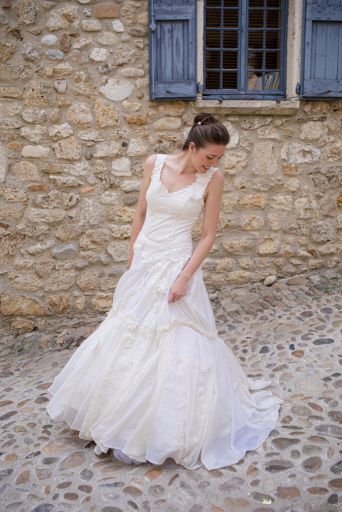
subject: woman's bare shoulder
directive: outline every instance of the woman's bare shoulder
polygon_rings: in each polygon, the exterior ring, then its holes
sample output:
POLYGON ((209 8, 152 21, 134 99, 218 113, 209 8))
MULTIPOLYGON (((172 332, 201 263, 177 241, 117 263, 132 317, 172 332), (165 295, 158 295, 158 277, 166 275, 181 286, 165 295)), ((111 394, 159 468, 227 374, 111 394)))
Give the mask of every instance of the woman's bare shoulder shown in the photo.
POLYGON ((222 171, 217 167, 216 168, 212 168, 212 174, 211 181, 214 185, 214 186, 219 188, 223 188, 224 184, 224 176, 222 171))

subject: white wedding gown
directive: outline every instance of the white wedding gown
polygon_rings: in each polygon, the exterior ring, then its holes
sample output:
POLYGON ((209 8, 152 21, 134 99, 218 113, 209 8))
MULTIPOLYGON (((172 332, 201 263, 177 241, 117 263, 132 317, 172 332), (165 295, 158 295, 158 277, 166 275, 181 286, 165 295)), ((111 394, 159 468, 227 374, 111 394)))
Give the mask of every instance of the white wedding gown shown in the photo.
POLYGON ((169 193, 162 181, 161 174, 165 155, 158 155, 147 192, 147 211, 144 224, 134 244, 134 254, 131 266, 120 277, 113 296, 112 308, 99 326, 75 351, 48 389, 47 411, 53 419, 67 422, 70 428, 78 430, 80 438, 93 440, 103 449, 116 448, 135 460, 161 464, 169 457, 190 470, 204 465, 209 470, 234 464, 242 458, 247 450, 255 449, 265 440, 277 423, 279 406, 284 401, 263 389, 272 383, 265 379, 254 381, 247 378, 236 356, 218 335, 212 308, 203 279, 201 265, 190 279, 187 295, 176 301, 168 303, 168 294, 172 284, 193 252, 192 229, 204 206, 203 195, 209 182, 216 169, 211 167, 205 174, 196 173, 196 179, 191 185, 169 193))

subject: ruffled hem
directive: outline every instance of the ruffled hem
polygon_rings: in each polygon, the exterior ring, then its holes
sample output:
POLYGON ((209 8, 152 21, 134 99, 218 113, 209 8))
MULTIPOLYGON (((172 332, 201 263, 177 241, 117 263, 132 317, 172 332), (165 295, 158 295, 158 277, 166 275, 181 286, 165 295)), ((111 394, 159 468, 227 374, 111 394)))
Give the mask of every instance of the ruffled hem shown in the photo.
POLYGON ((48 389, 50 401, 46 409, 53 419, 65 421, 71 428, 80 431, 80 438, 92 440, 104 448, 119 449, 129 457, 141 461, 161 465, 168 458, 189 469, 194 469, 204 466, 209 470, 227 466, 238 462, 248 450, 253 450, 265 440, 276 424, 279 406, 282 401, 263 388, 272 384, 269 380, 252 380, 247 378, 234 355, 221 338, 210 339, 185 325, 171 328, 153 349, 143 336, 136 336, 136 345, 126 350, 119 348, 108 357, 106 346, 110 341, 112 321, 109 316, 101 325, 102 334, 96 350, 81 345, 48 389))

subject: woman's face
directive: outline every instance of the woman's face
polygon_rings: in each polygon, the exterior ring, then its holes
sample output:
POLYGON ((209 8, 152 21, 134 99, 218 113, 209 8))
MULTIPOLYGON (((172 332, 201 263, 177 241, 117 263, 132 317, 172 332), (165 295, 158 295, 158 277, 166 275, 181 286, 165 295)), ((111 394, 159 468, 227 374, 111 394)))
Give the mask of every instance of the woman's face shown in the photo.
POLYGON ((190 142, 189 147, 191 158, 192 163, 197 171, 201 173, 205 173, 210 167, 217 167, 219 164, 221 158, 223 157, 226 147, 225 145, 220 145, 208 143, 202 148, 197 148, 193 142, 190 142))

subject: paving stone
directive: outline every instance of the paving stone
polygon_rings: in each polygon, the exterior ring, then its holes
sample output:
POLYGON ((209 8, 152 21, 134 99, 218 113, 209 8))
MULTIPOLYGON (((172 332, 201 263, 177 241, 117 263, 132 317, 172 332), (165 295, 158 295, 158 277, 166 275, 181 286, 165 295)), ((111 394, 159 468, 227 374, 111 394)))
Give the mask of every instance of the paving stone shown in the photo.
POLYGON ((125 512, 129 510, 147 512, 300 512, 337 511, 342 487, 342 464, 339 451, 342 434, 341 416, 342 362, 340 343, 342 328, 342 272, 336 268, 291 278, 290 283, 279 279, 271 287, 258 283, 236 288, 230 286, 217 291, 211 298, 220 335, 240 360, 248 375, 271 379, 271 390, 284 399, 278 423, 266 441, 255 450, 249 451, 237 464, 209 471, 202 467, 194 471, 183 468, 170 459, 160 466, 148 463, 137 466, 127 466, 110 456, 99 458, 93 453, 94 441, 79 439, 77 430, 70 430, 64 422, 53 422, 46 412, 47 390, 54 376, 70 357, 73 351, 103 318, 50 318, 43 329, 13 335, 2 328, 0 368, 2 391, 0 398, 0 493, 6 512, 59 512, 79 510, 93 512, 125 512))

